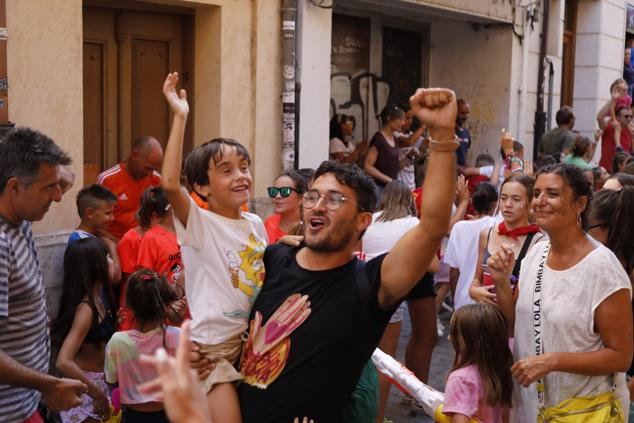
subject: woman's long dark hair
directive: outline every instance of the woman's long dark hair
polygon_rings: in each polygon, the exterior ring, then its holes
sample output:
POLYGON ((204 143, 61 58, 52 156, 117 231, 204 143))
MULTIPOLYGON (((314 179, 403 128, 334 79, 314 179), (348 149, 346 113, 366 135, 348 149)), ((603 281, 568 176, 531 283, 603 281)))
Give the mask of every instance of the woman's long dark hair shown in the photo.
POLYGON ((51 337, 54 342, 61 344, 68 334, 72 326, 77 308, 81 302, 85 300, 93 312, 93 326, 97 325, 101 316, 96 306, 94 299, 95 288, 100 285, 105 295, 107 304, 103 304, 107 311, 114 312, 114 298, 109 281, 108 250, 100 239, 93 237, 89 237, 72 242, 67 246, 64 256, 64 272, 63 289, 59 313, 51 328, 51 337))
POLYGON ((356 121, 355 117, 351 115, 341 114, 335 114, 330 121, 329 126, 329 139, 337 138, 345 143, 346 141, 341 129, 342 124, 349 121, 353 123, 353 132, 356 126, 356 121))
POLYGON ((590 221, 597 222, 608 229, 608 238, 606 246, 616 255, 623 265, 629 277, 632 277, 632 270, 634 270, 634 225, 632 219, 634 215, 634 186, 624 186, 621 190, 616 191, 612 190, 602 190, 594 194, 590 207, 590 221))
POLYGON ((512 406, 512 400, 513 382, 511 372, 513 357, 509 347, 508 324, 504 316, 496 306, 489 304, 480 303, 463 306, 455 312, 451 320, 450 339, 455 351, 455 356, 451 372, 469 365, 476 365, 484 387, 487 406, 512 406))

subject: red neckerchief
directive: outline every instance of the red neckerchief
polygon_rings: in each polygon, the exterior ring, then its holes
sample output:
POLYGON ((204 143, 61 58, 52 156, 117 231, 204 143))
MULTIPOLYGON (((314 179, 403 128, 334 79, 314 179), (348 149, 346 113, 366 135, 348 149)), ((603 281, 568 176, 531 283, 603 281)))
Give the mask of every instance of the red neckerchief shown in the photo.
POLYGON ((540 231, 539 226, 535 224, 531 224, 526 226, 516 228, 510 231, 506 226, 505 222, 501 222, 498 227, 498 230, 501 235, 505 235, 510 237, 516 240, 519 238, 518 237, 533 233, 536 233, 540 231))

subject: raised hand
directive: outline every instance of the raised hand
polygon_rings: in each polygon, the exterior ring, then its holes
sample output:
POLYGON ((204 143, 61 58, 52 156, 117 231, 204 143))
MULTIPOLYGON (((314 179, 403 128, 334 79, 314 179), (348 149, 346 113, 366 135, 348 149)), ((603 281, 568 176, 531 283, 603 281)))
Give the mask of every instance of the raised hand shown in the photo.
POLYGON ((514 139, 512 135, 504 129, 502 129, 501 141, 501 146, 506 155, 513 153, 513 151, 514 139))
POLYGON ((503 244, 496 254, 492 255, 487 262, 488 268, 495 285, 496 289, 510 289, 510 283, 509 283, 513 268, 515 264, 515 256, 511 246, 507 244, 503 244))
POLYGON ((531 160, 525 160, 524 163, 524 173, 529 176, 532 177, 534 177, 534 170, 533 161, 531 160))
POLYGON ((492 304, 496 301, 495 287, 490 285, 488 286, 483 286, 473 287, 475 286, 470 287, 469 293, 472 299, 477 302, 482 302, 492 304))
POLYGON ((189 108, 186 91, 182 88, 177 94, 176 87, 179 79, 178 72, 168 73, 163 86, 163 92, 172 111, 175 115, 187 116, 189 112, 189 108))
POLYGON ((468 184, 464 175, 459 175, 457 182, 456 187, 457 196, 459 203, 468 203, 470 198, 470 192, 469 194, 468 184))
POLYGON ((454 92, 448 89, 440 88, 435 88, 425 89, 419 88, 414 95, 410 97, 410 103, 413 113, 419 120, 423 124, 429 127, 432 132, 440 130, 447 134, 453 134, 455 128, 455 124, 457 112, 456 98, 454 92))

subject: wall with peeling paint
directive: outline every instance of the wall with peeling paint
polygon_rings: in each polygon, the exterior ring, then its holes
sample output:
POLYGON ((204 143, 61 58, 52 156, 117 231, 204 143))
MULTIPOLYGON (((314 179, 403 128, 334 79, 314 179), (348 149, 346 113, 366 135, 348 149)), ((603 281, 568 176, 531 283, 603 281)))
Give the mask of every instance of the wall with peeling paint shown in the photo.
POLYGON ((497 158, 499 147, 499 136, 503 128, 509 129, 509 113, 511 98, 511 62, 513 46, 513 34, 509 28, 499 28, 474 30, 473 26, 463 22, 448 22, 441 25, 432 25, 431 33, 430 86, 452 87, 458 97, 465 98, 471 106, 471 114, 467 124, 472 136, 472 147, 469 152, 469 162, 473 163, 479 153, 488 153, 497 158))

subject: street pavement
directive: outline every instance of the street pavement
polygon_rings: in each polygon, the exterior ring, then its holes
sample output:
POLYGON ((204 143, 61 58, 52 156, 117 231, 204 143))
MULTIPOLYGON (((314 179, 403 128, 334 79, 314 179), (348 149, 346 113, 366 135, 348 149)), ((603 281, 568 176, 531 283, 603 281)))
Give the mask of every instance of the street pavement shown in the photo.
MULTIPOLYGON (((430 372, 429 385, 438 390, 444 391, 444 383, 449 369, 450 369, 454 356, 453 348, 448 340, 448 333, 450 314, 443 310, 440 316, 441 321, 445 326, 445 330, 443 335, 439 340, 433 352, 431 367, 430 372)), ((404 396, 402 392, 392 385, 385 415, 386 420, 396 423, 424 423, 432 422, 434 421, 421 410, 415 409, 411 405, 402 403, 404 396)), ((397 359, 404 364, 404 350, 411 333, 411 323, 407 311, 404 315, 404 319, 397 351, 397 359)))

